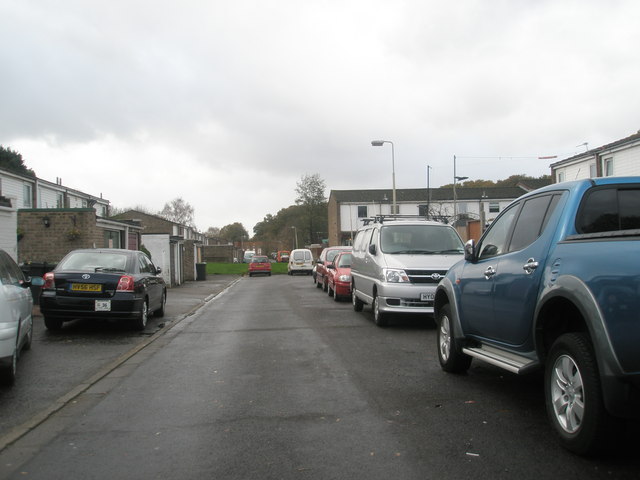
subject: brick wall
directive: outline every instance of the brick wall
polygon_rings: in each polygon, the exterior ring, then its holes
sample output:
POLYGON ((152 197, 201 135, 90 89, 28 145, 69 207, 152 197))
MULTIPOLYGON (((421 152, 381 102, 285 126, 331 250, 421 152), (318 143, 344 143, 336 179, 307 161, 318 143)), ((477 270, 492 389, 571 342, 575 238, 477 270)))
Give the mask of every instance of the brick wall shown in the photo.
POLYGON ((340 245, 342 244, 341 239, 341 230, 339 210, 340 210, 340 204, 336 201, 335 197, 331 195, 328 202, 328 214, 327 218, 328 224, 328 242, 329 246, 340 245))
POLYGON ((139 220, 144 229, 143 234, 150 234, 165 233, 170 235, 174 235, 173 228, 175 224, 170 221, 154 215, 148 214, 132 210, 112 217, 115 220, 139 220))
POLYGON ((208 245, 202 247, 202 251, 203 261, 206 262, 217 263, 215 262, 224 263, 232 263, 234 255, 234 249, 233 245, 208 245))
POLYGON ((90 207, 81 209, 26 209, 18 210, 18 229, 25 234, 18 244, 18 262, 37 262, 58 263, 69 251, 80 248, 99 248, 104 246, 104 230, 96 226, 96 211, 90 207), (78 232, 77 238, 72 238, 74 232, 78 232), (48 219, 49 227, 45 226, 45 219, 48 219))

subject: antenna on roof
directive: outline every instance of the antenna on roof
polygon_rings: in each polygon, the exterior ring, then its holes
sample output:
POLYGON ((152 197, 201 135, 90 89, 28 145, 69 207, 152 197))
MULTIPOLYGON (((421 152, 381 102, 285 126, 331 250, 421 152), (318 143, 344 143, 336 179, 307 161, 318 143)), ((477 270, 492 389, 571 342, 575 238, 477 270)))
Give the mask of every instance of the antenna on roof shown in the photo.
POLYGON ((579 147, 583 146, 585 147, 585 151, 588 151, 588 142, 585 142, 581 144, 576 146, 576 148, 579 147))

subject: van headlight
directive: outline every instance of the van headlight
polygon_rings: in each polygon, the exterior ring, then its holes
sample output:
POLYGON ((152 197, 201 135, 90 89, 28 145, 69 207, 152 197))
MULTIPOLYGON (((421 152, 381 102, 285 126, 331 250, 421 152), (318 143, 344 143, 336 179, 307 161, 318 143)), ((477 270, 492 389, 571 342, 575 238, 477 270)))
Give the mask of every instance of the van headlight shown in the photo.
POLYGON ((411 283, 405 271, 400 269, 384 269, 383 273, 386 281, 390 283, 411 283))

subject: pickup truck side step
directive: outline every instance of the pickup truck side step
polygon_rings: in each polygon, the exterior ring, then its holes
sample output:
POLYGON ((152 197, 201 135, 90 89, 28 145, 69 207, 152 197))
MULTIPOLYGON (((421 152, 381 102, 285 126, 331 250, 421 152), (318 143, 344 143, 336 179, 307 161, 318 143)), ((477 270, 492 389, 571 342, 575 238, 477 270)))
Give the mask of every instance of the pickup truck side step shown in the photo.
POLYGON ((538 362, 529 358, 521 356, 489 346, 484 345, 480 347, 466 347, 462 349, 462 352, 468 355, 517 374, 521 374, 528 370, 538 366, 538 362))

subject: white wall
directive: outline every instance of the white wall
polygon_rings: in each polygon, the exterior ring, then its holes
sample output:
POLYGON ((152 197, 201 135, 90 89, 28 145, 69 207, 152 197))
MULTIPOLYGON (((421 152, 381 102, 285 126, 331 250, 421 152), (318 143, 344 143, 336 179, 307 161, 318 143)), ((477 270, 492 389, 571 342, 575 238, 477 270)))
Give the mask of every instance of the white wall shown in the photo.
POLYGON ((171 277, 170 252, 170 236, 167 234, 148 234, 146 235, 141 235, 141 242, 150 253, 152 262, 163 270, 161 274, 167 285, 173 285, 171 277))
POLYGON ((17 214, 15 209, 7 207, 0 206, 0 248, 6 251, 13 259, 17 261, 17 214))

